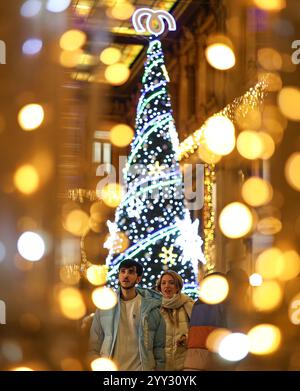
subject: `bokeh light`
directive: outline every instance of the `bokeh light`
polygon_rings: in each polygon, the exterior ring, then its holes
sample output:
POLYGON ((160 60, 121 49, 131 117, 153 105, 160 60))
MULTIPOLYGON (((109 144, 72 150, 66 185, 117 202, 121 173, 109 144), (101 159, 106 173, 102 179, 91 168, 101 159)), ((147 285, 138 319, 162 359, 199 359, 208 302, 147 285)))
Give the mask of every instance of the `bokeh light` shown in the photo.
POLYGON ((291 155, 288 159, 285 165, 285 176, 287 181, 291 187, 295 190, 300 191, 300 174, 299 176, 300 168, 300 153, 296 152, 291 155))
POLYGON ((208 335, 208 336, 206 340, 206 346, 208 350, 216 353, 220 350, 219 349, 220 344, 224 337, 231 334, 231 332, 227 329, 218 328, 214 330, 208 335))
POLYGON ((242 187, 242 196, 245 202, 254 207, 262 206, 269 202, 272 198, 273 192, 272 187, 269 182, 261 178, 257 177, 251 177, 245 181, 242 187))
POLYGON ((296 121, 300 121, 300 91, 298 88, 292 87, 285 87, 279 92, 278 97, 278 104, 281 111, 289 120, 296 121))
POLYGON ((264 279, 271 279, 276 278, 280 276, 284 269, 284 259, 283 254, 278 248, 274 247, 266 250, 261 253, 257 258, 255 268, 258 273, 261 274, 264 279))
POLYGON ((107 310, 113 308, 117 303, 118 298, 117 297, 116 293, 110 288, 106 287, 100 287, 93 290, 92 295, 92 299, 97 308, 104 310, 107 310))
POLYGON ((36 38, 32 38, 27 40, 23 43, 22 50, 22 52, 27 55, 34 55, 40 52, 43 46, 43 43, 41 39, 36 38))
POLYGON ((55 13, 63 12, 64 11, 70 6, 71 2, 71 0, 47 0, 46 7, 48 11, 55 13))
POLYGON ((67 287, 69 288, 64 288, 60 290, 58 295, 60 308, 63 315, 67 318, 72 320, 76 320, 80 319, 85 315, 86 311, 86 307, 81 294, 77 288, 67 287))
POLYGON ((124 0, 122 1, 117 1, 115 5, 111 8, 110 13, 113 18, 120 20, 125 20, 130 19, 135 10, 134 6, 129 2, 124 0))
POLYGON ((225 300, 227 296, 229 291, 229 287, 226 278, 220 275, 212 275, 207 277, 201 282, 199 292, 199 296, 202 301, 208 304, 217 304, 225 300))
POLYGON ((42 237, 36 233, 28 231, 22 234, 19 238, 17 243, 17 247, 20 254, 23 258, 29 261, 39 261, 43 256, 45 252, 45 245, 44 241, 42 237))
POLYGON ((288 312, 289 318, 292 324, 297 325, 297 326, 300 325, 300 293, 293 297, 289 304, 288 312))
POLYGON ((263 282, 263 280, 262 276, 258 273, 252 273, 254 274, 250 275, 249 280, 250 285, 254 287, 259 286, 261 286, 263 282))
POLYGON ((260 65, 264 68, 269 71, 280 70, 282 66, 282 60, 281 56, 279 52, 272 48, 262 48, 258 50, 258 61, 260 65))
POLYGON ((118 86, 123 85, 128 79, 130 75, 130 71, 128 67, 123 63, 116 63, 111 65, 110 65, 106 68, 105 73, 105 78, 111 85, 118 86))
POLYGON ((239 361, 246 357, 249 352, 249 342, 248 338, 245 334, 241 333, 231 333, 223 338, 219 345, 219 349, 218 352, 221 357, 229 361, 239 361))
POLYGON ((264 132, 258 132, 258 136, 260 137, 263 147, 263 149, 262 153, 259 157, 264 160, 266 160, 271 158, 275 151, 275 143, 273 139, 268 133, 264 132))
POLYGON ((287 281, 291 280, 295 278, 299 275, 300 271, 300 258, 298 253, 294 250, 288 250, 283 253, 284 261, 284 266, 278 278, 279 280, 283 281, 287 281))
POLYGON ((129 145, 133 139, 134 133, 133 129, 129 126, 125 124, 118 124, 111 128, 110 133, 110 139, 112 143, 113 144, 118 147, 124 147, 129 145))
POLYGON ((281 332, 279 328, 273 325, 269 324, 261 324, 252 328, 248 333, 249 342, 250 346, 249 351, 253 354, 259 355, 263 355, 270 354, 274 352, 279 348, 281 341, 282 337, 281 336, 281 332))
POLYGON ((264 149, 264 148, 262 140, 257 132, 249 130, 246 130, 241 132, 238 136, 237 141, 237 149, 241 156, 242 156, 247 159, 253 160, 258 158, 263 155, 264 149))
POLYGON ((252 301, 253 305, 258 311, 267 312, 275 310, 281 303, 282 301, 283 294, 281 286, 277 281, 264 281, 262 285, 257 287, 253 287, 252 297, 252 301))
POLYGON ((270 216, 260 219, 257 224, 257 231, 265 235, 274 235, 278 233, 282 230, 282 224, 281 222, 278 218, 271 216, 270 216))
POLYGON ((0 353, 3 358, 8 361, 16 363, 22 361, 23 357, 23 351, 18 341, 11 339, 6 339, 2 338, 1 340, 0 353))
POLYGON ((221 35, 215 35, 208 38, 207 47, 205 51, 206 58, 209 64, 214 68, 221 70, 227 70, 234 67, 236 61, 232 43, 228 37, 221 35))
POLYGON ((235 129, 233 124, 231 120, 224 116, 220 115, 216 115, 208 119, 205 127, 204 134, 204 138, 207 148, 212 152, 218 155, 228 155, 234 149, 235 145, 235 129))
POLYGON ((286 0, 254 0, 255 5, 260 8, 267 11, 279 11, 285 8, 286 6, 286 0))
POLYGON ((88 232, 89 228, 89 215, 85 212, 81 210, 77 209, 75 209, 68 213, 63 223, 64 228, 69 232, 74 235, 77 236, 82 236, 86 234, 88 232))
POLYGON ((100 61, 106 65, 112 65, 120 61, 121 57, 121 52, 118 48, 114 47, 108 47, 103 50, 100 55, 100 61))
POLYGON ((288 120, 283 115, 280 111, 278 107, 273 105, 266 105, 263 110, 262 123, 266 131, 272 138, 276 144, 280 143, 283 137, 283 133, 287 126, 288 122, 288 120))
POLYGON ((77 66, 80 62, 81 57, 83 53, 83 52, 80 48, 79 50, 73 51, 62 51, 60 55, 59 61, 61 65, 67 68, 72 68, 77 66))
POLYGON ((239 127, 244 130, 245 129, 249 129, 256 130, 260 128, 262 123, 262 117, 261 112, 258 108, 253 108, 249 103, 243 102, 236 108, 235 113, 235 120, 239 127))
POLYGON ((218 155, 210 151, 205 145, 201 143, 198 148, 197 151, 197 153, 200 159, 204 162, 210 164, 215 164, 219 162, 221 160, 222 156, 220 155, 218 155))
POLYGON ((83 46, 86 41, 86 34, 83 32, 79 30, 72 29, 67 31, 61 36, 60 41, 60 46, 63 50, 70 51, 75 51, 79 49, 83 46))
POLYGON ((91 362, 91 367, 92 371, 117 371, 117 367, 115 363, 111 360, 107 358, 97 358, 91 362))
POLYGON ((91 265, 87 270, 86 275, 89 282, 94 285, 103 285, 106 283, 107 279, 107 275, 108 269, 106 265, 91 265))
POLYGON ((23 130, 30 131, 35 129, 39 127, 42 123, 44 119, 44 110, 42 106, 38 104, 28 104, 21 109, 18 114, 18 121, 20 126, 23 130))
POLYGON ((230 238, 239 238, 244 236, 248 234, 252 228, 253 222, 253 218, 251 212, 247 206, 238 202, 234 202, 227 205, 222 211, 219 217, 219 224, 220 228, 224 235, 230 238))
POLYGON ((29 367, 23 366, 19 366, 21 367, 15 367, 10 370, 12 371, 33 371, 33 369, 29 367))
POLYGON ((20 12, 23 17, 27 17, 27 18, 36 16, 37 15, 38 15, 41 10, 42 6, 42 4, 40 0, 26 0, 21 7, 20 12))
POLYGON ((104 186, 102 190, 97 190, 97 193, 106 205, 113 208, 117 207, 120 203, 122 199, 123 195, 123 189, 121 185, 117 183, 109 183, 104 186))

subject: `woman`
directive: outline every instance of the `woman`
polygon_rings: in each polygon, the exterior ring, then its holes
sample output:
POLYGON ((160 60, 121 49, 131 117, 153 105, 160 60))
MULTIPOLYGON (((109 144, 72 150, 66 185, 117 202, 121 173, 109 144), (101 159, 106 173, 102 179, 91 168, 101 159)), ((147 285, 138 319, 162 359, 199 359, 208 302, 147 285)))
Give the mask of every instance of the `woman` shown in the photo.
POLYGON ((187 346, 187 338, 189 326, 189 322, 191 315, 193 304, 194 304, 193 300, 181 292, 183 285, 182 277, 175 272, 170 270, 167 270, 162 274, 157 282, 157 288, 163 295, 161 311, 166 324, 166 342, 165 346, 166 362, 165 370, 172 370, 176 371, 183 370, 183 368, 187 346))

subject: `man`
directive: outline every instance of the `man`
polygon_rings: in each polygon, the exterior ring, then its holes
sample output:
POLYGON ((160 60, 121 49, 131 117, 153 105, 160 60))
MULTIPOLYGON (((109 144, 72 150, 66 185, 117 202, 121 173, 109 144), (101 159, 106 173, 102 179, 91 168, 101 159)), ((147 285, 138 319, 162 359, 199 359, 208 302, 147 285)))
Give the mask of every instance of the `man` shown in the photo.
POLYGON ((136 288, 136 285, 142 280, 143 269, 142 265, 132 259, 128 259, 121 262, 119 266, 119 279, 118 302, 116 306, 109 310, 97 310, 94 316, 90 332, 90 353, 99 357, 109 357, 115 362, 119 370, 123 371, 154 370, 163 370, 165 362, 164 352, 165 342, 165 326, 164 321, 160 313, 161 297, 158 293, 146 289, 136 288))

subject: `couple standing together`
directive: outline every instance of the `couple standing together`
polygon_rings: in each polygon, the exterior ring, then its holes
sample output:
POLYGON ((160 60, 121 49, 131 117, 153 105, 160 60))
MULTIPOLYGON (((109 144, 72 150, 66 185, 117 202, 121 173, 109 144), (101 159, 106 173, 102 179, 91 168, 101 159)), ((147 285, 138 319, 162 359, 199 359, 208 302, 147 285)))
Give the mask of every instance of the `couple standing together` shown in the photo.
POLYGON ((183 370, 185 355, 187 348, 187 338, 192 309, 194 303, 192 299, 182 293, 183 282, 181 277, 174 271, 165 271, 160 277, 157 283, 157 288, 160 293, 147 289, 142 289, 135 286, 142 280, 143 266, 134 260, 128 259, 120 263, 119 270, 119 280, 118 301, 116 306, 109 310, 97 310, 94 316, 90 332, 90 354, 92 358, 107 357, 112 358, 120 371, 183 370))

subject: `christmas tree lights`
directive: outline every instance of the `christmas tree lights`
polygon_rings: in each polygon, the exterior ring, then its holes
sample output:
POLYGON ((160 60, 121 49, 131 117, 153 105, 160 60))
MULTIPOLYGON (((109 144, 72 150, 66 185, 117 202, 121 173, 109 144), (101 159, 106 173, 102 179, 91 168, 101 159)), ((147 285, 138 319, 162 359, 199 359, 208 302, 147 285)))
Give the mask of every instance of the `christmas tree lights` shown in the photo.
POLYGON ((127 187, 127 191, 116 211, 115 222, 109 222, 110 237, 104 245, 110 250, 106 262, 109 267, 108 277, 110 286, 117 288, 118 266, 122 260, 128 258, 135 259, 142 263, 144 267, 142 286, 150 288, 155 286, 156 281, 163 270, 169 268, 180 274, 184 282, 184 291, 196 297, 197 292, 197 270, 199 261, 205 263, 205 259, 201 247, 203 242, 198 233, 199 220, 192 222, 184 201, 183 180, 178 161, 178 152, 179 142, 174 121, 172 115, 171 102, 167 89, 168 77, 160 41, 156 39, 151 39, 147 53, 147 59, 143 79, 143 87, 137 108, 136 123, 136 133, 131 145, 131 152, 123 172, 124 182, 127 187), (123 253, 116 250, 121 246, 120 233, 125 234, 129 241, 129 245, 123 253))

